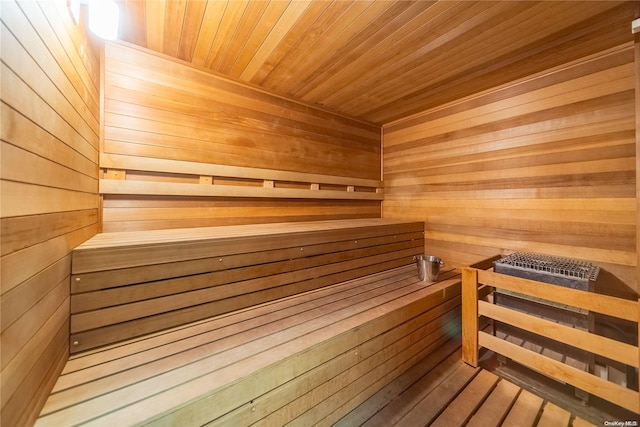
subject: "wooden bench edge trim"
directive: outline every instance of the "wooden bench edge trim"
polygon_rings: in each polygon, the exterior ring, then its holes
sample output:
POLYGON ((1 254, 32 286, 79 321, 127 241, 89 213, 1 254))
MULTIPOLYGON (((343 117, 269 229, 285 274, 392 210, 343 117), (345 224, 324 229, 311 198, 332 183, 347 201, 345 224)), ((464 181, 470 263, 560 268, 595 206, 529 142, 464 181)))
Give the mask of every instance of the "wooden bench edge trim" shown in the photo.
MULTIPOLYGON (((376 224, 355 225, 339 228, 327 228, 304 231, 273 231, 262 234, 233 236, 207 236, 202 229, 186 230, 187 239, 170 238, 171 236, 159 237, 153 241, 143 242, 131 242, 121 245, 101 245, 97 247, 91 247, 91 241, 86 242, 72 252, 72 275, 101 270, 105 268, 97 268, 91 260, 97 256, 109 258, 109 269, 113 269, 205 258, 226 255, 268 250, 289 247, 303 247, 311 245, 355 239, 363 239, 391 234, 401 234, 424 231, 424 223, 414 222, 407 223, 397 222, 386 223, 381 221, 376 224), (144 249, 148 256, 143 260, 131 256, 144 249), (216 245, 218 250, 213 256, 210 245, 216 245)), ((130 234, 140 234, 138 231, 130 234)))
POLYGON ((406 221, 374 217, 370 218, 309 221, 283 222, 245 224, 179 228, 127 231, 99 233, 75 248, 74 252, 120 246, 134 246, 142 244, 154 244, 184 242, 223 239, 256 238, 267 236, 273 236, 294 235, 323 232, 341 232, 345 230, 359 230, 364 228, 385 227, 393 226, 404 227, 410 231, 424 231, 424 222, 416 221, 406 221))

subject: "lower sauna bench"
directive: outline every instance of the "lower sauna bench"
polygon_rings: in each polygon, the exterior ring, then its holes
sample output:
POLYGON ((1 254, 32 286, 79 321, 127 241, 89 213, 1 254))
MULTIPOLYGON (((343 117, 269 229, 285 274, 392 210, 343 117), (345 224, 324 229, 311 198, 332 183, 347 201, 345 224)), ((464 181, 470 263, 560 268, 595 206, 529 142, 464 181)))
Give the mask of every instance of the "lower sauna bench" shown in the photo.
POLYGON ((415 265, 408 265, 223 314, 215 317, 71 355, 38 420, 36 426, 102 425, 107 426, 143 425, 168 425, 177 426, 206 425, 244 426, 253 424, 270 426, 291 425, 332 425, 418 362, 460 333, 460 276, 454 271, 442 273, 440 282, 429 286, 418 280, 415 265))

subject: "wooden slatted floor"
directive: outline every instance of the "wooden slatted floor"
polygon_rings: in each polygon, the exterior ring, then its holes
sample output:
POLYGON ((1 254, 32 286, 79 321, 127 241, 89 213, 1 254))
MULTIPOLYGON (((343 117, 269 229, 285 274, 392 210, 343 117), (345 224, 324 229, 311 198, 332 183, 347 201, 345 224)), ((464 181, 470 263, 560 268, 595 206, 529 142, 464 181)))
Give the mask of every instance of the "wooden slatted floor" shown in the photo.
MULTIPOLYGON (((336 426, 342 427, 363 426, 405 426, 409 427, 426 426, 470 426, 481 427, 504 426, 577 427, 603 425, 602 421, 594 424, 586 420, 583 411, 570 411, 559 406, 558 401, 541 397, 505 378, 484 368, 474 368, 462 362, 459 341, 456 337, 442 347, 440 351, 430 355, 339 421, 336 426)), ((637 418, 629 418, 630 414, 621 412, 617 414, 599 414, 601 420, 632 422, 627 425, 636 425, 637 418)))

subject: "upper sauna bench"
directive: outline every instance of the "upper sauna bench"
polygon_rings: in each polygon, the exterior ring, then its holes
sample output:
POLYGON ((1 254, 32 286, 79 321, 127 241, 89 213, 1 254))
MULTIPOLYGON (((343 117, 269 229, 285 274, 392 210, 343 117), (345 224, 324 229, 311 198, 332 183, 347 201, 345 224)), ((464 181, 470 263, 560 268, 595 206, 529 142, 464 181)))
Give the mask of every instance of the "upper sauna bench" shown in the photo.
POLYGON ((75 249, 72 254, 71 300, 71 353, 78 352, 281 298, 412 263, 413 256, 422 253, 424 246, 424 223, 381 219, 358 219, 309 222, 243 225, 197 228, 105 233, 97 235, 75 249))

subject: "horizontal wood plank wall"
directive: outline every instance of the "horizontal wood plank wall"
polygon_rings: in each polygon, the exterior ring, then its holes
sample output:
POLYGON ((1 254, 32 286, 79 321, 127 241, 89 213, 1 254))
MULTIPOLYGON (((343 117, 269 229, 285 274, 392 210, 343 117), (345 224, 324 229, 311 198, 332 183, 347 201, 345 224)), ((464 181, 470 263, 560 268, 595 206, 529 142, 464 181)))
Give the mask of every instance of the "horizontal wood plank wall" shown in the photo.
MULTIPOLYGON (((291 101, 192 67, 180 61, 123 43, 108 43, 105 50, 105 127, 103 153, 285 171, 380 180, 380 127, 291 101)), ((333 201, 296 199, 290 200, 218 197, 192 197, 137 195, 104 195, 103 232, 270 222, 380 217, 380 200, 361 200, 333 201)), ((175 174, 136 173, 126 174, 125 179, 144 181, 187 182, 185 177, 175 174)), ((212 177, 213 184, 242 184, 243 179, 212 177)))
POLYGON ((1 425, 6 426, 32 425, 68 357, 70 295, 69 286, 72 249, 98 231, 99 79, 99 58, 97 47, 90 42, 82 28, 73 24, 65 2, 24 2, 2 1, 2 52, 1 209, 1 270, 2 278, 0 298, 1 326, 1 425))
POLYGON ((637 290, 635 234, 636 230, 634 86, 633 49, 629 43, 531 77, 436 108, 384 127, 384 172, 385 184, 384 217, 426 221, 426 253, 439 256, 452 265, 467 265, 486 257, 521 250, 590 260, 602 267, 606 279, 605 292, 621 296, 633 296, 637 290))

